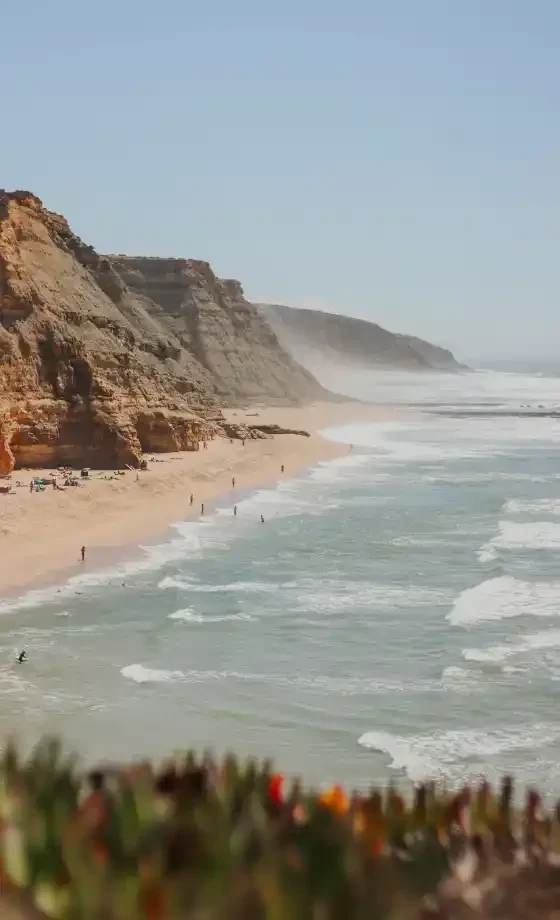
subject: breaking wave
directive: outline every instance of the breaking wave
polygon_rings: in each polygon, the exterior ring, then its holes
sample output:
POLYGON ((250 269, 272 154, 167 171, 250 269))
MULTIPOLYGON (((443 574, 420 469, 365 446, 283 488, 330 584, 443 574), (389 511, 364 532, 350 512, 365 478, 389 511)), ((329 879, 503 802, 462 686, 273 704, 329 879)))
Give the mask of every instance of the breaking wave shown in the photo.
POLYGON ((557 742, 560 737, 560 726, 549 724, 534 724, 510 729, 495 729, 486 731, 472 730, 454 730, 406 736, 384 731, 372 731, 364 733, 358 740, 358 744, 365 748, 386 754, 391 758, 390 767, 395 770, 402 770, 413 782, 435 777, 458 778, 469 774, 469 764, 476 765, 490 757, 505 755, 516 751, 535 750, 557 742))
POLYGON ((521 616, 532 616, 551 617, 560 615, 560 584, 556 583, 522 581, 511 576, 502 576, 486 580, 477 586, 464 590, 456 600, 446 618, 452 625, 468 627, 481 622, 521 616))

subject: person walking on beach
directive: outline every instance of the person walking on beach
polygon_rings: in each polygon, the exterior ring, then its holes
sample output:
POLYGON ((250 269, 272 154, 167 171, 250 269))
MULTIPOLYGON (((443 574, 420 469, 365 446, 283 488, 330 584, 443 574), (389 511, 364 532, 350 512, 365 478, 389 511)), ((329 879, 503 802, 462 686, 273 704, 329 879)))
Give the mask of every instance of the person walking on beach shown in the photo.
POLYGON ((201 506, 201 515, 204 515, 204 503, 202 503, 201 506))
POLYGON ((233 512, 234 516, 237 516, 237 505, 234 505, 233 512))
POLYGON ((194 496, 192 492, 190 495, 190 506, 192 506, 194 502, 194 496))
POLYGON ((87 547, 83 546, 81 548, 81 559, 83 563, 85 560, 86 548, 87 547))
POLYGON ((281 467, 281 472, 283 475, 284 471, 284 464, 282 464, 281 467))
POLYGON ((232 488, 236 489, 235 488, 235 483, 236 481, 234 476, 232 479, 232 488))
POLYGON ((262 514, 261 515, 260 517, 261 523, 264 523, 264 518, 262 514))

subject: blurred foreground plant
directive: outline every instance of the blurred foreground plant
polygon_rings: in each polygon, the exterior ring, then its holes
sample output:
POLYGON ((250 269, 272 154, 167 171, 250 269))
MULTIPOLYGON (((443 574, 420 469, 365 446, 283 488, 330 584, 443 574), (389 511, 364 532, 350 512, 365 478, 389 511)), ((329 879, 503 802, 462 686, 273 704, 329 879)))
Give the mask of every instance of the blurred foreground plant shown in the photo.
POLYGON ((387 791, 350 796, 338 785, 320 793, 304 792, 296 781, 288 787, 282 775, 273 773, 270 764, 227 757, 222 763, 191 752, 156 769, 148 763, 81 775, 72 759, 64 758, 57 741, 45 740, 25 763, 10 746, 0 762, 0 890, 17 890, 45 916, 67 920, 292 920, 346 920, 384 917, 388 920, 453 915, 441 912, 442 897, 462 905, 477 901, 482 881, 523 862, 524 866, 551 865, 560 851, 560 808, 548 816, 541 814, 539 795, 529 791, 523 813, 514 812, 512 782, 506 778, 498 795, 486 784, 452 794, 440 792, 432 785, 419 786, 409 802, 390 786, 387 791))

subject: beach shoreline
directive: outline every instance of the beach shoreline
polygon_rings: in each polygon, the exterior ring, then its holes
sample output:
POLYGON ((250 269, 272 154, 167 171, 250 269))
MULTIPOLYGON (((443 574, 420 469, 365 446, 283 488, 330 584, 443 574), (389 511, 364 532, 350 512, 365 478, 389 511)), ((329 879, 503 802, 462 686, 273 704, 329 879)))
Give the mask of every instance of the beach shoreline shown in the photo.
POLYGON ((310 437, 284 434, 272 438, 241 441, 218 438, 208 443, 208 450, 156 455, 146 472, 127 471, 125 475, 110 479, 103 478, 113 471, 92 471, 90 480, 61 492, 48 487, 42 493, 30 493, 29 481, 38 474, 48 475, 53 471, 17 470, 12 474, 11 483, 21 482, 13 494, 0 496, 0 596, 7 597, 40 584, 52 583, 79 572, 101 570, 114 561, 115 551, 121 557, 138 552, 139 544, 151 542, 178 521, 200 516, 202 503, 210 504, 225 498, 233 504, 239 494, 299 473, 319 462, 337 458, 348 452, 348 446, 329 441, 319 433, 324 429, 362 421, 381 422, 398 418, 397 412, 385 407, 354 403, 324 403, 295 408, 253 406, 245 410, 231 410, 225 413, 229 421, 268 424, 309 431, 310 437), (86 560, 81 564, 80 549, 85 544, 86 560), (189 504, 191 492, 194 496, 193 506, 189 504))

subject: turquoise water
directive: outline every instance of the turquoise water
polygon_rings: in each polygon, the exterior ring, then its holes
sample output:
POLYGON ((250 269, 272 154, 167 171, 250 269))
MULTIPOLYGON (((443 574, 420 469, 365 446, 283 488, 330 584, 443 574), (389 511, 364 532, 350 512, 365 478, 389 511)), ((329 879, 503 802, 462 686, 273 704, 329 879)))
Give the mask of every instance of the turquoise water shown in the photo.
POLYGON ((272 754, 283 768, 320 782, 336 778, 360 787, 388 775, 416 780, 430 774, 454 782, 477 775, 484 766, 493 776, 512 769, 523 779, 557 791, 560 786, 560 567, 560 421, 547 418, 488 417, 488 412, 560 403, 560 380, 506 374, 479 374, 466 377, 388 376, 345 380, 345 390, 402 406, 416 404, 415 415, 387 424, 340 426, 327 435, 354 448, 342 458, 318 465, 304 477, 280 482, 238 501, 238 517, 226 499, 205 520, 177 523, 171 539, 139 551, 136 558, 102 572, 87 572, 64 584, 0 602, 0 732, 14 731, 31 744, 42 731, 58 731, 88 756, 99 758, 159 754, 190 745, 272 754), (24 667, 14 664, 15 651, 26 646, 30 660, 24 667), (475 417, 457 417, 466 407, 481 414, 475 417))

